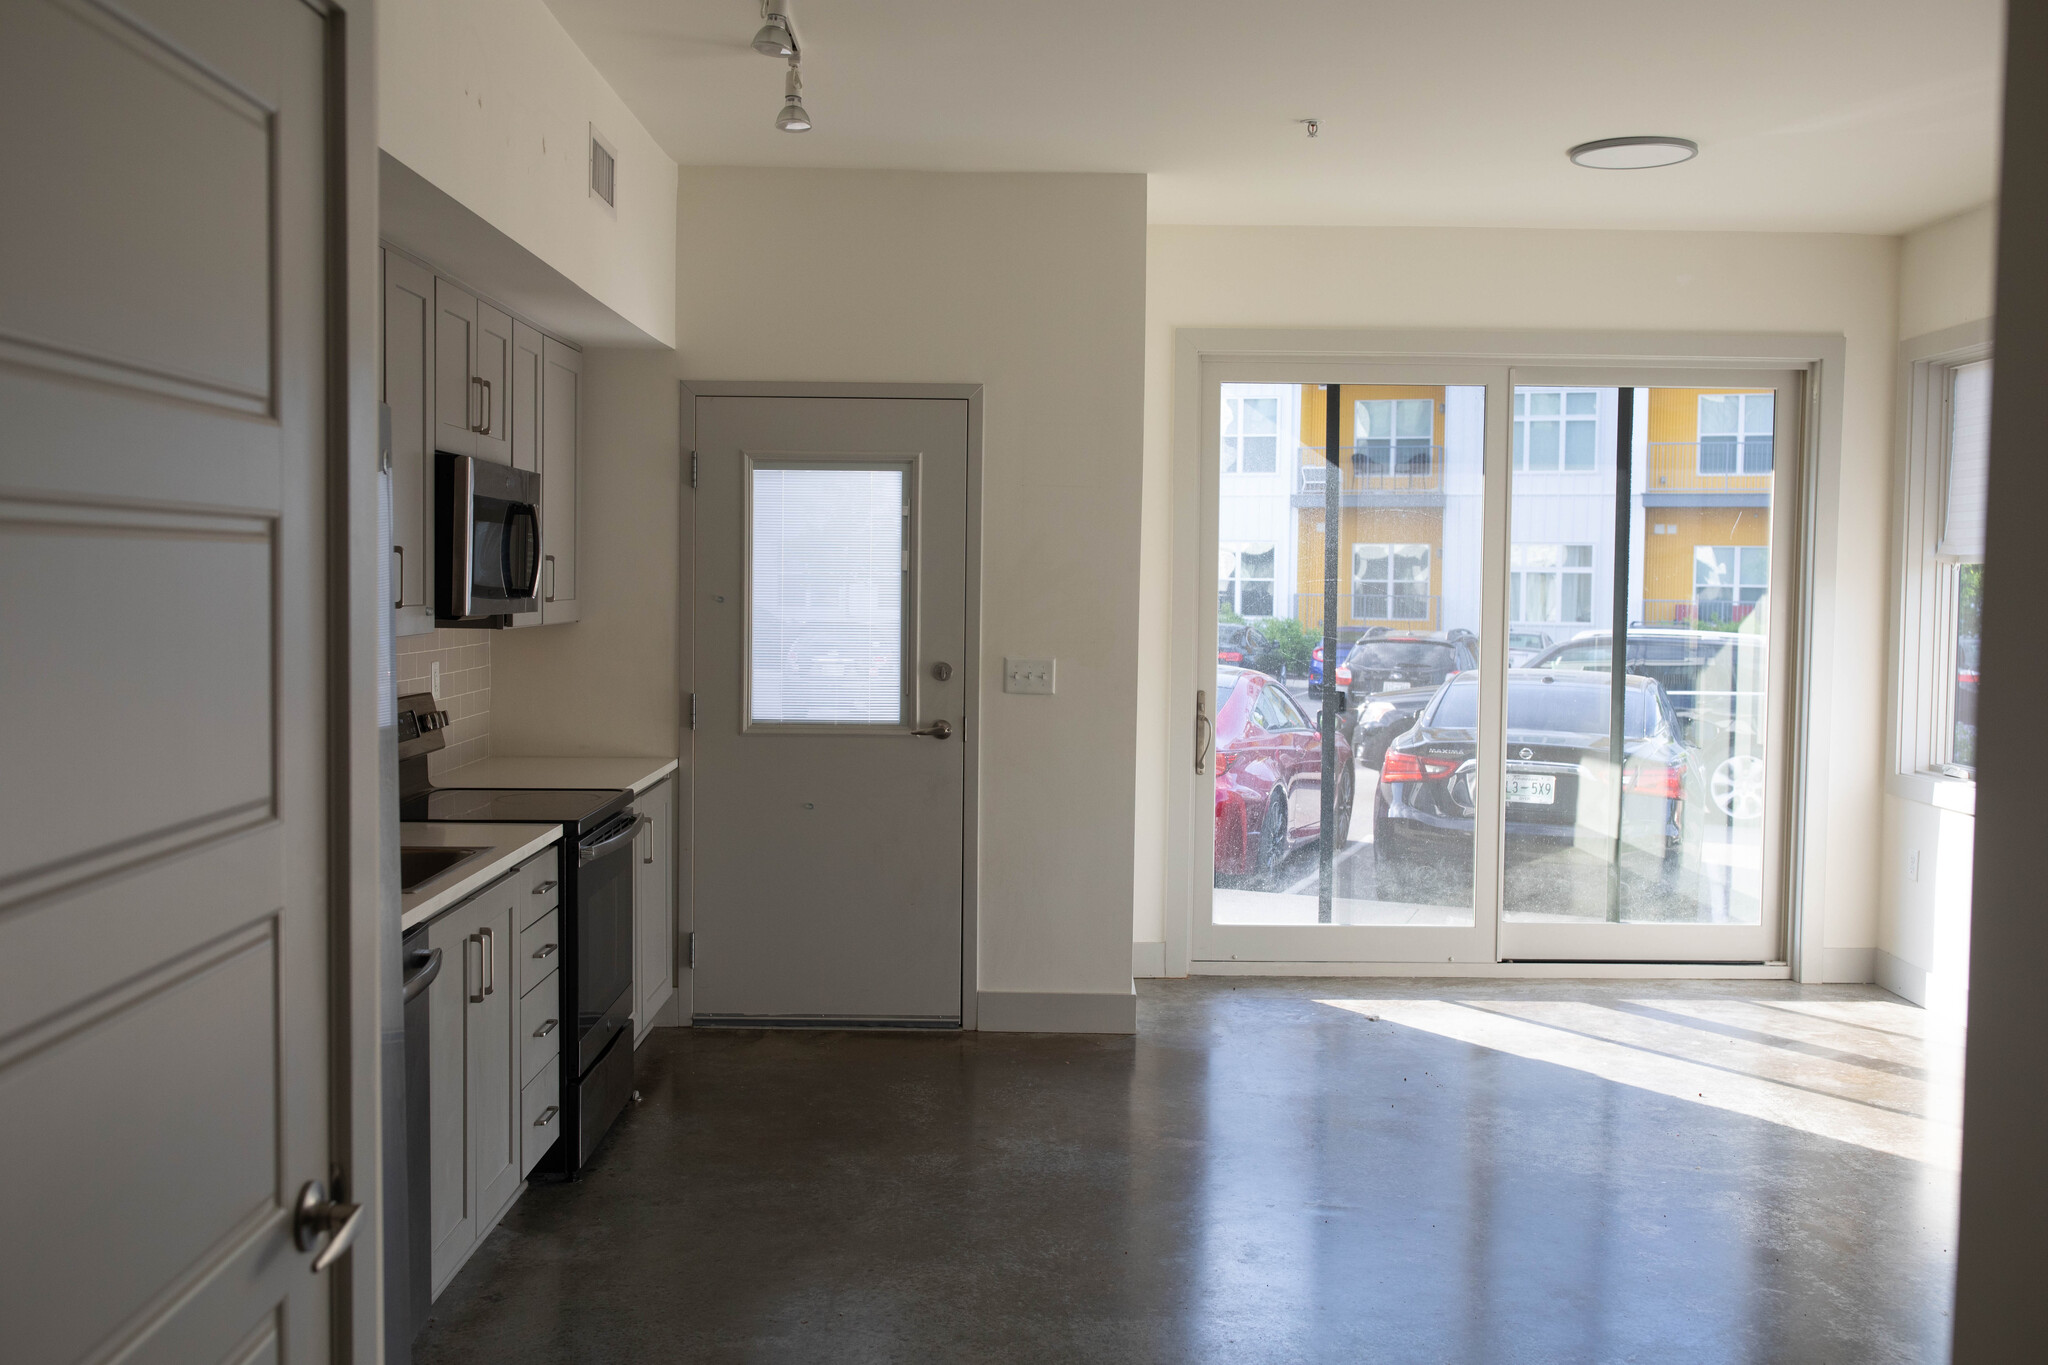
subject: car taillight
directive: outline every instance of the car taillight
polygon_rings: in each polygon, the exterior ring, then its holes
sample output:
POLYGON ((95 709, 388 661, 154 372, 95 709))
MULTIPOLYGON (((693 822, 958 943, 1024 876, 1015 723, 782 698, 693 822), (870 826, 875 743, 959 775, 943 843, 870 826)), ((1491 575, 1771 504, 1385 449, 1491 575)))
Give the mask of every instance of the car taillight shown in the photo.
POLYGON ((1228 772, 1237 757, 1235 753, 1219 753, 1215 756, 1215 772, 1220 776, 1228 772))
POLYGON ((1625 790, 1630 793, 1665 797, 1671 799, 1682 798, 1682 771, 1678 768, 1661 765, 1644 765, 1625 769, 1624 780, 1625 790))
POLYGON ((1336 679, 1339 685, 1348 686, 1352 681, 1352 674, 1347 664, 1340 664, 1336 671, 1336 679))
POLYGON ((1319 663, 1323 660, 1324 654, 1323 647, 1319 645, 1312 650, 1312 658, 1319 663))
POLYGON ((1243 658, 1241 653, 1234 651, 1219 651, 1219 662, 1241 663, 1243 658))
POLYGON ((1400 750, 1391 750, 1385 756, 1379 778, 1380 782, 1423 781, 1439 779, 1455 771, 1458 763, 1453 759, 1435 759, 1400 750))

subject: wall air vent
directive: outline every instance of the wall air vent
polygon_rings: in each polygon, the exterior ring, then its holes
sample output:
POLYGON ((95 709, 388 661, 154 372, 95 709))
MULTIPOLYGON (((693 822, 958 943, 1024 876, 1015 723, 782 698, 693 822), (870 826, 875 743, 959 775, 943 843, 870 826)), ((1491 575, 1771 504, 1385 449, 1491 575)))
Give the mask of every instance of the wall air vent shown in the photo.
POLYGON ((603 204, 606 210, 615 214, 616 206, 616 153, 611 144, 592 127, 590 138, 589 175, 589 194, 603 204))

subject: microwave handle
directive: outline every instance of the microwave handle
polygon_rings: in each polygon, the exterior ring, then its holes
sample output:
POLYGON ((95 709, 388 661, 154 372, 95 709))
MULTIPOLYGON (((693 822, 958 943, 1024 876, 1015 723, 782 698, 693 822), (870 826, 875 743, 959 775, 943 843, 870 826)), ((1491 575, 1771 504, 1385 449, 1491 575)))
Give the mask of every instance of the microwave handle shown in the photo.
POLYGON ((452 618, 467 619, 473 612, 475 471, 473 456, 456 456, 453 460, 449 535, 451 548, 449 593, 452 618))
POLYGON ((519 598, 532 598, 538 595, 541 572, 543 563, 541 526, 538 511, 532 504, 513 504, 509 511, 507 533, 502 539, 502 578, 509 596, 519 598), (533 524, 534 552, 530 576, 526 582, 516 587, 511 582, 513 537, 510 533, 510 522, 523 518, 533 524))

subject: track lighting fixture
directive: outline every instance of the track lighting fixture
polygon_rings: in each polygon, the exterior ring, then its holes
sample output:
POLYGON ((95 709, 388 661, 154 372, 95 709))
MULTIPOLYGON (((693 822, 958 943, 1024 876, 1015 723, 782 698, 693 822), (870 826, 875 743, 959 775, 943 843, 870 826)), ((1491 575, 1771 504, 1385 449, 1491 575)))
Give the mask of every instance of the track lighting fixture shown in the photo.
POLYGON ((763 10, 764 22, 752 40, 753 49, 768 57, 793 59, 799 55, 794 36, 785 14, 768 10, 764 1, 763 10))
POLYGON ((801 79, 797 61, 791 58, 785 85, 785 103, 775 121, 777 129, 787 132, 800 132, 809 130, 813 125, 801 102, 801 79))

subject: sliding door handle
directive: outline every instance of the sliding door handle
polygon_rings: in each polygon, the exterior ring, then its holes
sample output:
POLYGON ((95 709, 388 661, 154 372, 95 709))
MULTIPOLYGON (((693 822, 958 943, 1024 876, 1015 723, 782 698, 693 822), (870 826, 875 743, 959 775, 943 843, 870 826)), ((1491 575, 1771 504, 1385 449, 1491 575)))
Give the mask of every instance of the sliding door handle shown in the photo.
POLYGON ((1196 734, 1195 771, 1199 776, 1207 772, 1207 762, 1214 742, 1214 725, 1206 710, 1206 690, 1198 690, 1195 712, 1196 734))

